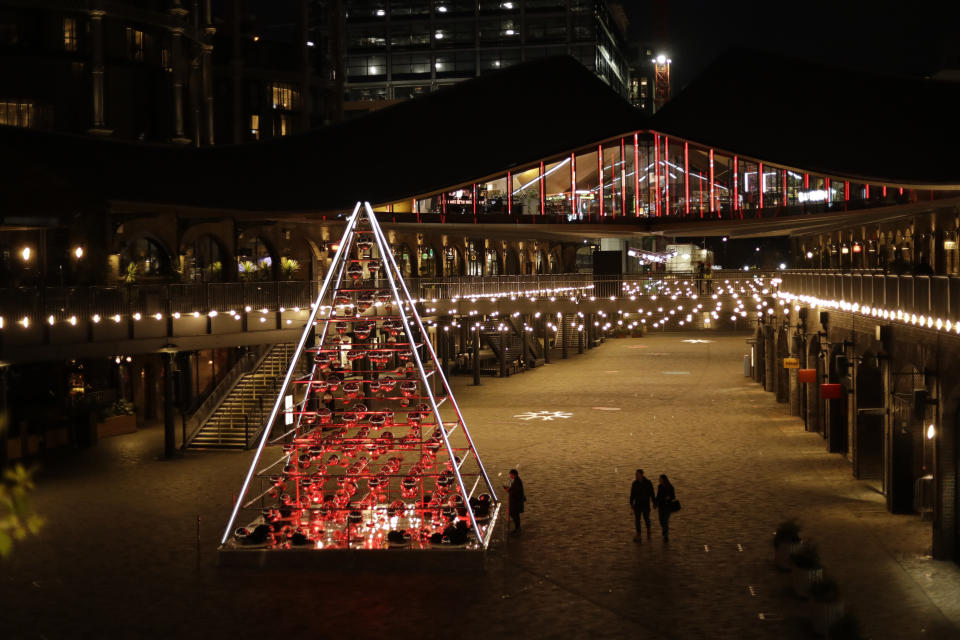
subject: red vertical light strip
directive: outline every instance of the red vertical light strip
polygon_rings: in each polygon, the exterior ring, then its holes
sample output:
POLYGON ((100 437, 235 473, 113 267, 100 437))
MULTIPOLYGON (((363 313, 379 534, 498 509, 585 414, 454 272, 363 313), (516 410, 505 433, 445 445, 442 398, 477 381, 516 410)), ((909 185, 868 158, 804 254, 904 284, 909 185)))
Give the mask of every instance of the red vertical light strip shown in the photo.
POLYGON ((703 181, 703 177, 702 172, 698 174, 698 182, 699 204, 699 215, 701 219, 704 217, 704 205, 703 194, 704 192, 702 183, 703 181))
POLYGON ((621 215, 626 216, 627 214, 626 206, 625 175, 625 142, 624 138, 621 138, 620 157, 620 178, 621 184, 620 188, 621 194, 621 215))
POLYGON ((739 175, 738 156, 734 155, 733 162, 733 211, 740 211, 739 198, 739 190, 738 186, 739 180, 739 175))
POLYGON ((571 214, 576 216, 577 212, 576 193, 576 181, 575 158, 575 154, 571 153, 570 159, 571 171, 571 214))
POLYGON ((758 181, 757 188, 759 193, 758 204, 758 208, 757 217, 760 217, 761 215, 759 210, 762 210, 764 206, 763 163, 759 161, 758 166, 758 173, 757 171, 758 181))
POLYGON ((507 190, 508 202, 507 200, 508 208, 508 215, 512 215, 512 194, 513 190, 512 185, 512 173, 508 170, 507 177, 507 190))
POLYGON ((783 168, 782 172, 781 189, 782 194, 781 199, 781 205, 785 207, 787 206, 788 199, 787 194, 787 170, 783 168))
POLYGON ((656 217, 660 217, 662 215, 660 193, 661 189, 660 180, 660 138, 659 134, 655 134, 655 183, 654 187, 655 207, 655 213, 656 217))
POLYGON ((830 178, 825 178, 824 181, 825 189, 827 196, 825 201, 829 203, 832 201, 831 186, 831 182, 830 178))
POLYGON ((887 195, 887 189, 886 185, 883 185, 881 191, 881 195, 883 199, 886 199, 887 195))
POLYGON ((805 190, 809 189, 809 184, 810 182, 808 173, 804 173, 803 176, 803 187, 805 190))
POLYGON ((870 196, 870 186, 869 184, 865 184, 864 193, 864 198, 865 200, 869 200, 870 196))
POLYGON ((544 166, 544 162, 540 161, 540 176, 539 180, 540 186, 540 206, 541 208, 540 215, 545 215, 545 185, 544 166))
POLYGON ((844 185, 844 199, 845 201, 849 201, 850 197, 850 182, 845 180, 844 185))
POLYGON ((598 187, 597 191, 599 198, 599 218, 604 218, 603 178, 602 168, 603 162, 603 147, 602 144, 598 146, 598 187))
POLYGON ((684 211, 685 215, 689 215, 690 211, 689 200, 690 200, 689 189, 689 143, 685 141, 684 145, 684 211))
POLYGON ((440 196, 441 202, 441 212, 442 218, 441 222, 445 222, 446 210, 446 192, 441 192, 440 196))
POLYGON ((670 215, 670 190, 669 153, 669 140, 668 136, 664 136, 663 159, 663 169, 662 173, 664 177, 664 210, 663 215, 668 216, 670 215))
POLYGON ((711 147, 709 151, 709 210, 712 214, 716 209, 715 190, 715 180, 714 157, 714 151, 711 147))
POLYGON ((417 223, 421 222, 420 221, 420 210, 419 201, 418 199, 414 199, 414 203, 416 216, 417 223))
POLYGON ((477 194, 478 192, 476 183, 472 183, 472 205, 474 220, 475 223, 477 223, 477 194))
POLYGON ((899 190, 899 195, 902 196, 903 196, 903 191, 904 191, 903 187, 900 187, 899 190))
POLYGON ((634 178, 635 188, 634 192, 635 196, 635 217, 639 217, 640 213, 639 173, 639 150, 638 146, 639 138, 638 133, 634 133, 634 178))

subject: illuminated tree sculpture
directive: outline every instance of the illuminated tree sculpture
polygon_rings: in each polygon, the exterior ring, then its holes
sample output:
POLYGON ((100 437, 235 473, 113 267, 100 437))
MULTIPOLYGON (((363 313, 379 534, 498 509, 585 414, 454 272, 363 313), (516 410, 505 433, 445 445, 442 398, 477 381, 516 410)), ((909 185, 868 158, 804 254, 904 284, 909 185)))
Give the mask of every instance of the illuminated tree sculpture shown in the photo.
POLYGON ((223 550, 267 549, 383 549, 387 547, 421 549, 456 546, 483 550, 489 543, 500 505, 434 350, 387 241, 368 203, 356 204, 264 428, 251 465, 221 541, 223 550))

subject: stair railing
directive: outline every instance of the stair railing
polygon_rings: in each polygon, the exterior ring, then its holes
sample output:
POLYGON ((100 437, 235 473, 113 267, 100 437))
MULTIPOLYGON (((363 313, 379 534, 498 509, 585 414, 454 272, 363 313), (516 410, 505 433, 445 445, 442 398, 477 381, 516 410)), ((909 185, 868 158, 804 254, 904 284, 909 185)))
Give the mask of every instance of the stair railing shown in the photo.
POLYGON ((254 347, 231 369, 191 416, 186 420, 186 430, 189 435, 183 445, 184 448, 189 445, 206 423, 230 394, 242 377, 248 373, 257 369, 270 353, 272 345, 261 345, 254 347))

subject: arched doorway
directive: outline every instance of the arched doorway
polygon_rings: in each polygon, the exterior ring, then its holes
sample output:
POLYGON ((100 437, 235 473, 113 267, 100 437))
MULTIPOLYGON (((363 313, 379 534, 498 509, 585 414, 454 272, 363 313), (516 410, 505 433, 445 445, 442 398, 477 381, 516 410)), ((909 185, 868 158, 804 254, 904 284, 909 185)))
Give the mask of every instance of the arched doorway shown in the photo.
POLYGON ((811 335, 808 343, 807 356, 807 368, 816 370, 816 382, 806 384, 805 403, 805 427, 807 431, 824 434, 824 404, 820 397, 820 385, 824 379, 824 366, 819 335, 811 335))
POLYGON ((223 265, 226 254, 218 240, 210 234, 204 234, 199 236, 183 249, 184 259, 184 275, 187 280, 198 282, 214 282, 221 281, 224 275, 223 265))
POLYGON ((520 274, 520 261, 516 251, 511 249, 505 249, 505 267, 504 271, 505 275, 516 275, 520 274))
POLYGON ((477 242, 472 240, 468 242, 466 250, 466 275, 471 276, 483 276, 483 263, 481 253, 477 242))
POLYGON ((535 274, 543 274, 548 272, 548 262, 546 254, 543 250, 538 250, 536 253, 535 274))
POLYGON ((577 249, 576 254, 576 271, 579 273, 593 273, 593 246, 582 246, 577 249))
POLYGON ((484 254, 484 275, 496 276, 501 274, 502 272, 499 255, 495 248, 486 248, 484 254))
POLYGON ((884 399, 885 393, 882 371, 875 365, 876 357, 868 351, 863 357, 856 371, 856 401, 857 413, 854 425, 854 476, 864 480, 878 480, 883 491, 884 427, 884 419, 886 413, 884 399))
POLYGON ((269 244, 262 237, 254 236, 246 239, 238 248, 237 261, 237 269, 240 279, 245 281, 264 280, 274 279, 275 263, 274 254, 269 244))
POLYGON ((419 262, 419 268, 418 272, 420 277, 434 278, 440 275, 439 270, 440 266, 437 254, 431 246, 427 245, 419 245, 417 251, 419 262))
POLYGON ((463 262, 460 253, 456 247, 448 246, 443 248, 443 276, 448 277, 454 277, 463 275, 463 262))
POLYGON ((140 237, 127 245, 121 255, 120 268, 120 279, 130 284, 141 278, 153 278, 169 276, 171 272, 170 259, 169 253, 156 241, 147 237, 140 237))
POLYGON ((774 364, 776 397, 778 402, 785 403, 789 401, 789 370, 784 368, 784 360, 790 356, 789 349, 790 339, 787 327, 783 325, 777 333, 777 358, 774 364))
POLYGON ((391 245, 391 249, 398 267, 405 278, 410 277, 415 277, 416 273, 414 272, 415 264, 409 246, 404 243, 396 243, 391 245))

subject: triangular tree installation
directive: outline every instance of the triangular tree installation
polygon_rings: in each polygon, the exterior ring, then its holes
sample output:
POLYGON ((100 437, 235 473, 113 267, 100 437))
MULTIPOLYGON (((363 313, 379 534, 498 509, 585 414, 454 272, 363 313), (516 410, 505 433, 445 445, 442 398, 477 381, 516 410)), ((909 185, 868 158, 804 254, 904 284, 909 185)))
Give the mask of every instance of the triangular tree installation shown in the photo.
POLYGON ((384 234, 369 204, 357 204, 347 225, 281 386, 221 541, 225 549, 264 548, 366 549, 393 547, 421 549, 453 545, 484 549, 489 543, 500 505, 434 350, 384 234))

